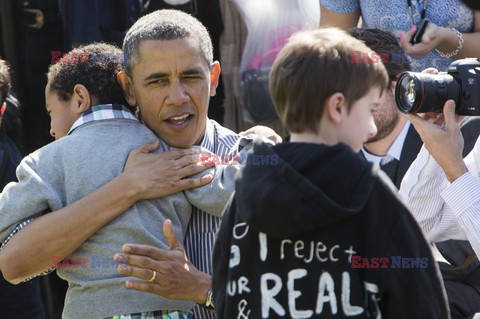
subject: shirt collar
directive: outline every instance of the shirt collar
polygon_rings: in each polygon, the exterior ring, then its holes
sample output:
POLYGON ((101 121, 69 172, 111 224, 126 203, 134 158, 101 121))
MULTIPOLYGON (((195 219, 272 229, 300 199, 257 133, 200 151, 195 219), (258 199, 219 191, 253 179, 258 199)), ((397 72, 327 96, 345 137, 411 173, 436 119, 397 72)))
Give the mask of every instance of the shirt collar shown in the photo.
MULTIPOLYGON (((206 149, 212 153, 215 153, 216 144, 215 141, 215 126, 213 122, 207 118, 206 121, 206 128, 205 133, 199 145, 193 145, 190 147, 197 148, 202 148, 206 149)), ((176 149, 176 147, 170 146, 165 143, 166 148, 169 150, 176 149)))
POLYGON ((386 156, 378 156, 368 153, 362 146, 362 151, 366 159, 370 162, 376 163, 380 165, 383 165, 394 159, 400 160, 401 155, 404 143, 409 129, 411 124, 407 121, 402 130, 393 143, 387 152, 386 156))
POLYGON ((103 105, 97 105, 90 108, 84 112, 82 114, 74 123, 70 129, 67 135, 71 134, 74 130, 80 126, 89 122, 100 120, 119 119, 126 119, 138 121, 134 114, 132 114, 128 108, 122 105, 118 104, 105 104, 103 105))
POLYGON ((215 127, 212 121, 210 121, 207 117, 206 123, 206 127, 205 134, 199 146, 204 148, 208 150, 213 153, 215 153, 215 127))

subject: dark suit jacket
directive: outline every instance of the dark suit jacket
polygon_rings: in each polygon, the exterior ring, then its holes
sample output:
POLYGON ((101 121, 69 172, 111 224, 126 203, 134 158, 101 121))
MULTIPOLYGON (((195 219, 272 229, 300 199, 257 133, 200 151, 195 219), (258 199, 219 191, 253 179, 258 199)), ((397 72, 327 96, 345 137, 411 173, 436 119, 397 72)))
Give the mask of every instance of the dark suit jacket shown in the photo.
POLYGON ((393 182, 398 189, 404 176, 411 164, 416 158, 423 144, 422 140, 412 124, 411 124, 404 142, 395 178, 393 182))

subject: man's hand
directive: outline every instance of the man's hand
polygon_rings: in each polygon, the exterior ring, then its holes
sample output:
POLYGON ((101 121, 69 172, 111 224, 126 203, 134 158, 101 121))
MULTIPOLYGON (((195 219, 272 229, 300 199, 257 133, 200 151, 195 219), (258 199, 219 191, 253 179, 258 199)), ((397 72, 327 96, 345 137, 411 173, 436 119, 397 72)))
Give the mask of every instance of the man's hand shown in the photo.
POLYGON ((248 136, 246 135, 253 134, 258 135, 266 138, 270 140, 275 144, 278 144, 282 142, 282 138, 272 129, 268 127, 260 125, 259 125, 252 127, 245 131, 240 132, 239 135, 244 136, 248 136))
POLYGON ((166 152, 158 153, 151 153, 159 147, 159 141, 154 141, 130 152, 130 153, 124 168, 124 175, 128 175, 131 181, 131 189, 135 192, 137 200, 157 198, 167 196, 177 192, 205 185, 212 181, 213 176, 208 174, 200 178, 188 178, 188 177, 199 173, 213 166, 214 163, 206 161, 202 157, 199 150, 195 148, 187 149, 177 149, 166 152))
POLYGON ((426 147, 430 153, 442 168, 451 183, 468 171, 463 160, 462 153, 464 145, 463 137, 460 130, 460 126, 455 115, 455 102, 449 99, 444 106, 444 118, 434 118, 435 124, 415 114, 409 114, 408 118, 415 127, 426 147))
POLYGON ((153 293, 169 299, 186 300, 190 300, 202 305, 206 302, 208 290, 211 288, 211 276, 196 269, 187 258, 183 247, 175 235, 170 220, 165 220, 163 228, 164 235, 170 247, 170 250, 165 250, 150 246, 127 244, 123 246, 123 253, 119 253, 114 256, 115 261, 121 263, 116 270, 122 275, 137 277, 144 281, 134 281, 130 280, 126 281, 126 287, 132 289, 153 293))

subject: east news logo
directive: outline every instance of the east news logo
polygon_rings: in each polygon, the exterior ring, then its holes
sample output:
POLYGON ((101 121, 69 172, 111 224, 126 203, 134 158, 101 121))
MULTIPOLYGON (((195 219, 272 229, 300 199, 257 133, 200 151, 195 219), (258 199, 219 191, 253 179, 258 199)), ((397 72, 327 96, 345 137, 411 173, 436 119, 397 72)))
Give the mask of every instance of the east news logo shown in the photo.
POLYGON ((428 257, 416 258, 408 258, 399 256, 383 257, 374 257, 370 258, 358 256, 352 256, 352 261, 351 268, 403 268, 401 269, 410 268, 428 268, 428 257))

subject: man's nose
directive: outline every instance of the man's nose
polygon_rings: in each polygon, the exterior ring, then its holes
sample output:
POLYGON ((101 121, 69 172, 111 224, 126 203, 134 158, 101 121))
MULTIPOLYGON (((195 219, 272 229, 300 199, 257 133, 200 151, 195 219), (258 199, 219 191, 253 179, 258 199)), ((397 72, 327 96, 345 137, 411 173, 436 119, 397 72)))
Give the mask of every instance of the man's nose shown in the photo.
POLYGON ((167 102, 168 104, 177 105, 181 105, 188 101, 189 100, 189 96, 185 90, 184 84, 183 86, 179 81, 175 81, 170 85, 167 98, 167 102))

